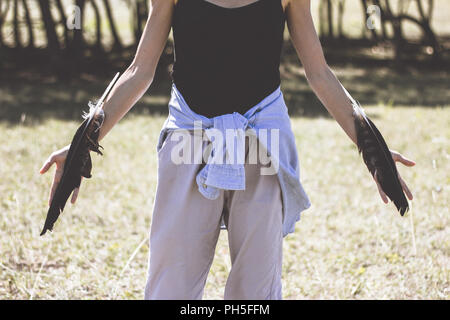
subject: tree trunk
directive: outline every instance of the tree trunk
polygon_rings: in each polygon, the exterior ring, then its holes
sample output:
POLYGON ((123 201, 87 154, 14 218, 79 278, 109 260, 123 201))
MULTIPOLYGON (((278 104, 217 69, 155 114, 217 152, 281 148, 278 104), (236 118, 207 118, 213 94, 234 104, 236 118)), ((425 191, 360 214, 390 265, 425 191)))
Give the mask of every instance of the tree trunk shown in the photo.
POLYGON ((14 0, 13 5, 13 31, 15 46, 16 48, 20 48, 22 47, 21 42, 21 36, 19 27, 18 14, 18 0, 14 0))
POLYGON ((6 1, 6 7, 7 5, 6 14, 5 12, 4 14, 2 9, 4 1, 2 0, 0 0, 0 47, 4 47, 3 36, 2 28, 3 30, 4 17, 5 17, 7 12, 9 8, 9 0, 6 1))
POLYGON ((121 41, 116 29, 114 20, 111 8, 108 0, 103 0, 104 5, 109 23, 110 28, 114 41, 113 49, 120 50, 123 48, 121 41))
POLYGON ((96 21, 96 43, 95 45, 96 49, 101 51, 103 50, 102 43, 101 24, 101 17, 99 9, 95 1, 96 0, 90 0, 90 2, 94 10, 96 21))
MULTIPOLYGON (((72 30, 73 34, 72 41, 71 41, 69 46, 69 50, 74 56, 78 56, 80 52, 84 49, 85 44, 83 36, 82 29, 78 30, 79 29, 74 29, 72 30)), ((86 1, 84 0, 76 0, 74 4, 80 8, 80 15, 81 27, 83 26, 84 16, 84 10, 86 1)))
POLYGON ((428 17, 431 22, 434 6, 434 0, 429 0, 428 3, 428 17))
MULTIPOLYGON (((368 12, 368 7, 367 0, 361 0, 361 3, 363 8, 364 24, 363 22, 364 30, 364 34, 366 33, 367 27, 367 22, 370 17, 369 13, 368 12)), ((372 36, 372 38, 376 43, 378 40, 378 36, 375 29, 369 29, 372 36)))
POLYGON ((64 45, 66 49, 69 47, 70 38, 67 26, 66 27, 67 17, 64 11, 63 4, 62 6, 61 0, 55 0, 56 6, 58 10, 60 17, 60 23, 63 27, 64 33, 63 31, 64 37, 64 45))
POLYGON ((385 0, 386 8, 386 14, 387 18, 391 23, 393 28, 394 34, 395 57, 396 60, 400 60, 403 52, 403 48, 405 43, 402 30, 402 26, 401 21, 398 17, 394 16, 393 12, 391 8, 389 0, 385 0))
POLYGON ((382 39, 387 41, 388 37, 386 26, 387 20, 386 22, 384 10, 380 2, 380 0, 373 0, 375 5, 377 5, 380 9, 380 13, 381 17, 380 18, 382 34, 382 39))
POLYGON ((319 35, 322 37, 326 36, 325 35, 325 14, 324 1, 326 0, 320 0, 319 5, 319 35))
POLYGON ((29 8, 27 2, 27 0, 22 0, 23 5, 25 13, 25 17, 27 28, 28 33, 29 37, 28 42, 28 48, 33 48, 35 47, 35 43, 34 32, 31 18, 29 8))
POLYGON ((339 0, 338 7, 338 34, 339 38, 343 38, 344 37, 343 30, 343 19, 345 8, 345 0, 339 0))
POLYGON ((3 35, 3 27, 5 23, 8 13, 11 7, 11 0, 5 0, 7 1, 1 0, 0 1, 0 46, 5 46, 3 35), (4 2, 5 4, 5 8, 4 10, 2 9, 3 5, 4 2))
POLYGON ((147 19, 148 13, 148 9, 147 5, 146 0, 136 0, 135 15, 136 13, 136 15, 133 20, 134 37, 135 45, 137 46, 138 44, 143 31, 143 26, 144 26, 147 19))
MULTIPOLYGON (((426 43, 433 47, 433 56, 436 60, 440 58, 441 50, 439 43, 435 34, 430 25, 429 21, 427 20, 422 21, 415 18, 411 16, 405 14, 401 14, 394 18, 401 25, 402 20, 407 20, 416 24, 417 25, 422 29, 426 43)), ((402 40, 404 41, 404 39, 402 36, 402 40)))
POLYGON ((328 16, 327 14, 328 26, 328 35, 330 38, 334 38, 333 18, 333 9, 332 2, 331 0, 327 0, 327 8, 328 16))
POLYGON ((39 0, 39 4, 42 18, 43 21, 47 39, 47 46, 51 51, 55 52, 60 49, 60 45, 56 31, 56 27, 51 13, 50 4, 48 0, 39 0))

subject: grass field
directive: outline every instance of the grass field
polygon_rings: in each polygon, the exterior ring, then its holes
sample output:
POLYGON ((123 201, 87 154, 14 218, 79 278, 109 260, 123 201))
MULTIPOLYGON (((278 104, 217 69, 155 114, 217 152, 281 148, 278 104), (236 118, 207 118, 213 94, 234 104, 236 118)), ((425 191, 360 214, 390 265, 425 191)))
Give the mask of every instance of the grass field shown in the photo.
MULTIPOLYGON (((409 214, 401 218, 392 204, 384 205, 380 199, 375 185, 355 147, 314 96, 305 79, 294 53, 288 52, 281 67, 282 87, 291 116, 299 153, 302 181, 313 205, 305 211, 293 234, 286 237, 284 243, 283 296, 287 299, 450 299, 450 228, 449 219, 450 183, 450 75, 447 71, 408 66, 397 69, 388 64, 354 62, 348 49, 344 61, 333 68, 344 85, 361 103, 382 132, 391 148, 416 161, 414 168, 398 167, 415 196, 409 214)), ((143 299, 149 251, 148 240, 156 183, 156 141, 166 113, 170 84, 167 78, 158 80, 134 108, 101 143, 105 149, 104 157, 94 156, 93 179, 84 179, 76 206, 69 204, 51 234, 39 237, 47 209, 47 200, 53 170, 42 177, 38 172, 45 159, 54 151, 69 143, 89 100, 99 96, 109 79, 96 74, 81 74, 80 78, 64 82, 54 77, 29 74, 25 70, 12 80, 9 74, 0 76, 0 299, 143 299)), ((222 231, 206 286, 204 298, 223 299, 223 291, 230 266, 226 231, 222 231)), ((449 34, 447 0, 437 0, 435 22, 441 34, 449 34)), ((349 8, 345 32, 357 36, 361 30, 359 0, 358 6, 349 8)), ((124 38, 130 38, 128 17, 125 10, 118 10, 118 26, 124 38)), ((92 20, 88 15, 86 22, 88 29, 92 20)), ((125 2, 116 0, 117 5, 125 6, 125 2)), ((122 70, 110 70, 111 75, 122 70)))
MULTIPOLYGON (((392 107, 379 105, 366 108, 388 140, 391 146, 418 162, 415 168, 400 167, 400 172, 409 184, 415 196, 410 213, 402 218, 396 213, 392 204, 384 205, 379 198, 374 184, 351 142, 332 119, 324 117, 291 117, 300 155, 302 180, 313 204, 297 225, 295 233, 285 238, 283 275, 284 299, 343 298, 347 299, 398 298, 449 299, 450 254, 449 232, 450 138, 450 110, 446 108, 412 107, 392 107)), ((38 171, 48 154, 69 141, 79 121, 52 119, 21 123, 0 122, 0 299, 139 299, 143 297, 149 249, 148 238, 156 181, 156 140, 164 117, 130 113, 103 141, 105 157, 94 156, 93 179, 84 181, 76 206, 69 205, 51 234, 39 237, 47 209, 46 202, 52 173, 41 177, 38 171)), ((222 231, 215 258, 207 283, 204 298, 222 298, 225 281, 230 268, 227 244, 227 233, 222 231)))

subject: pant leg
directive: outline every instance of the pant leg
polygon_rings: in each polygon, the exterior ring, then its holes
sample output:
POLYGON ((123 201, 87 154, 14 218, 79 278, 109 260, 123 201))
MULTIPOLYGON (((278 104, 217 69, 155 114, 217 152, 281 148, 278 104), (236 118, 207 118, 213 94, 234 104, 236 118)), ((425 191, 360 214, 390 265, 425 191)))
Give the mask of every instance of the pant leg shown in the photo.
POLYGON ((200 168, 200 164, 187 164, 175 165, 171 160, 170 156, 172 147, 179 142, 170 140, 170 133, 158 154, 158 178, 156 195, 153 210, 150 238, 150 253, 148 278, 145 290, 145 299, 201 299, 206 280, 214 255, 216 245, 220 230, 220 224, 223 205, 223 192, 217 200, 209 200, 202 196, 198 190, 195 178, 200 168))
POLYGON ((225 299, 268 299, 273 300, 282 298, 281 270, 282 266, 282 204, 281 191, 277 175, 260 175, 260 164, 245 164, 246 176, 246 190, 230 192, 230 196, 227 200, 229 209, 226 217, 232 267, 225 287, 225 299))

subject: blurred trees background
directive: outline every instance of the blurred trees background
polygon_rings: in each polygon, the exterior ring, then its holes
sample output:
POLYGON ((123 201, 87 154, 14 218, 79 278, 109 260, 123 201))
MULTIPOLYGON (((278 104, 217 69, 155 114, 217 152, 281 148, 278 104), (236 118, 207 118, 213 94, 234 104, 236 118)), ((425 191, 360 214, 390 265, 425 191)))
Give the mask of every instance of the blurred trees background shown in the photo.
MULTIPOLYGON (((82 68, 105 66, 109 63, 130 60, 135 50, 149 13, 149 0, 0 0, 0 57, 3 61, 3 68, 6 60, 16 67, 36 66, 40 60, 47 61, 50 56, 52 63, 43 65, 64 75, 71 70, 78 71, 82 68), (126 10, 128 19, 123 19, 126 10)), ((407 59, 422 60, 439 62, 446 52, 441 39, 433 28, 433 19, 436 8, 435 0, 314 0, 314 9, 318 17, 317 28, 325 48, 329 47, 344 46, 352 51, 362 47, 378 47, 390 48, 391 54, 383 58, 398 62, 407 59), (349 34, 344 31, 349 20, 345 13, 356 6, 360 7, 359 26, 361 32, 357 34, 349 34), (415 28, 414 36, 405 32, 405 28, 415 28)), ((170 64, 173 55, 170 40, 160 63, 170 64)))
MULTIPOLYGON (((0 46, 11 48, 36 48, 35 33, 43 31, 46 48, 54 52, 61 51, 80 50, 85 48, 95 51, 103 51, 102 39, 106 31, 102 26, 106 24, 113 39, 113 46, 108 50, 119 50, 123 48, 122 41, 117 29, 113 12, 116 1, 104 0, 74 0, 70 2, 61 0, 0 0, 0 46), (83 24, 85 15, 90 9, 95 16, 95 40, 89 44, 83 33, 83 24), (6 43, 5 34, 14 36, 6 43), (31 17, 30 7, 37 13, 31 17), (81 22, 77 28, 77 18, 81 22), (106 15, 101 14, 102 9, 106 15)), ((133 14, 132 25, 135 45, 138 41, 147 17, 149 8, 146 0, 122 0, 133 14)))
MULTIPOLYGON (((404 26, 407 22, 415 24, 417 28, 421 31, 421 36, 415 44, 421 47, 426 47, 435 60, 440 58, 442 49, 439 44, 438 39, 431 25, 432 22, 435 0, 360 0, 362 9, 362 17, 363 37, 368 39, 374 44, 382 42, 391 41, 395 48, 395 58, 399 59, 404 52, 407 45, 413 39, 408 39, 404 31, 404 26), (412 6, 416 6, 415 15, 411 13, 412 6), (379 30, 375 27, 378 22, 379 30)), ((336 0, 320 0, 319 8, 320 24, 320 33, 322 37, 334 39, 346 37, 343 32, 344 16, 346 5, 355 5, 356 1, 336 0), (334 18, 337 14, 336 22, 334 22, 334 18)))

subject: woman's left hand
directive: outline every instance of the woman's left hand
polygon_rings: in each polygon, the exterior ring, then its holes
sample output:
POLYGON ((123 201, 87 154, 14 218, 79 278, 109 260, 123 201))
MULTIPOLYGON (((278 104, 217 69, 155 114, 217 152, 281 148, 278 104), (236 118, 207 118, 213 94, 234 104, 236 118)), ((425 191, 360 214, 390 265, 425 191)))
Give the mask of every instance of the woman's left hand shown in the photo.
MULTIPOLYGON (((408 159, 398 152, 396 151, 390 150, 393 159, 395 163, 399 162, 406 166, 411 167, 415 165, 415 161, 408 159)), ((401 184, 402 188, 404 191, 409 200, 413 200, 413 196, 411 192, 405 182, 400 175, 400 173, 398 173, 398 177, 401 184)), ((389 200, 387 196, 382 189, 374 175, 374 179, 377 184, 378 190, 381 197, 384 203, 388 203, 390 201, 389 200)))

